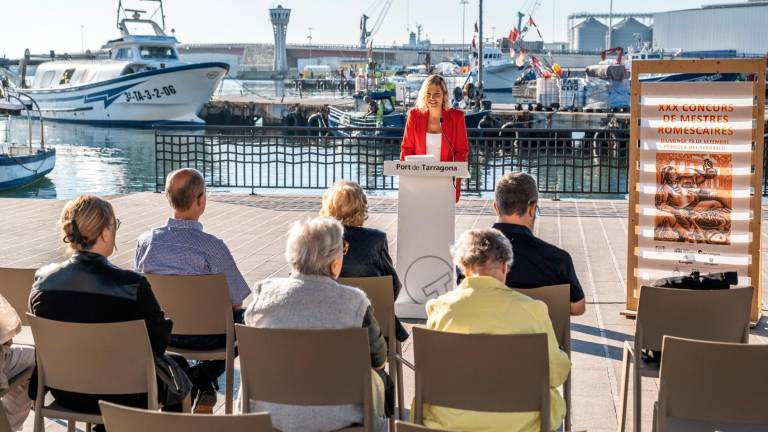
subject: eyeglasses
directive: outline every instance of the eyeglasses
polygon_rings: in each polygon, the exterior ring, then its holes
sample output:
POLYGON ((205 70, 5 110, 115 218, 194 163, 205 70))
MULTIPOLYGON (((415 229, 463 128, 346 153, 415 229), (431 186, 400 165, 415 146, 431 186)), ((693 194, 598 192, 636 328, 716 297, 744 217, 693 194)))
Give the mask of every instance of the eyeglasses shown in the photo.
POLYGON ((350 246, 349 242, 345 240, 344 242, 343 240, 343 247, 342 252, 345 257, 348 254, 350 246))
POLYGON ((121 221, 121 220, 116 218, 113 225, 114 226, 116 231, 120 228, 122 222, 121 221))

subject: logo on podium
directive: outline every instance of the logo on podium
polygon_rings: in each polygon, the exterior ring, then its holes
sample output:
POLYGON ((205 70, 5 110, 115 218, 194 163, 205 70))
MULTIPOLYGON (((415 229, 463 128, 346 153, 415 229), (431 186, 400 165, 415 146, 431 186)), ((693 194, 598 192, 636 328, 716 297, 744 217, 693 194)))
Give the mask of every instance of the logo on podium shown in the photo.
POLYGON ((440 257, 432 255, 426 255, 414 260, 406 270, 404 281, 405 291, 412 301, 421 304, 430 299, 436 298, 445 293, 453 289, 455 274, 453 264, 440 257))

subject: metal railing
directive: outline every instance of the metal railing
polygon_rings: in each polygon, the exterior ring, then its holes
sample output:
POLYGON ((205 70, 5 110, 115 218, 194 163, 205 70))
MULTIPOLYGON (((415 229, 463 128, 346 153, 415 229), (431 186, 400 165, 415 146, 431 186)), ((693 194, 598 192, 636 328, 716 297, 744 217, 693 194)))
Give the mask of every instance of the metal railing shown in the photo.
MULTIPOLYGON (((323 189, 342 178, 355 181, 368 190, 396 190, 398 185, 397 178, 383 175, 383 161, 399 159, 402 129, 390 128, 341 128, 251 127, 210 127, 190 132, 161 128, 155 131, 156 174, 156 190, 162 190, 165 177, 170 171, 183 167, 194 167, 203 173, 209 186, 214 188, 245 189, 253 193, 266 189, 323 189)), ((469 164, 470 178, 462 180, 462 190, 469 194, 492 192, 498 179, 508 171, 525 171, 536 177, 541 192, 546 194, 584 196, 620 196, 627 193, 628 132, 624 130, 580 129, 542 129, 508 128, 504 129, 470 129, 468 133, 470 150, 469 164)))

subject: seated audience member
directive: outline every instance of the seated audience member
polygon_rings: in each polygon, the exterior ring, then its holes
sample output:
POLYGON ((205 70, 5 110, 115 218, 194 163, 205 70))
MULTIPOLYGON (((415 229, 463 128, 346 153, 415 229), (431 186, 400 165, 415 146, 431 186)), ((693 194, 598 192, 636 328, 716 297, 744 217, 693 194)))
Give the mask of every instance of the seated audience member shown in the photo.
MULTIPOLYGON (((375 430, 382 431, 386 429, 385 412, 392 413, 393 394, 388 394, 386 410, 384 399, 386 382, 391 382, 383 371, 387 357, 387 347, 366 295, 359 289, 339 284, 336 280, 341 271, 343 259, 343 225, 334 219, 325 217, 318 217, 307 221, 295 222, 288 232, 285 255, 292 271, 288 277, 267 279, 256 284, 253 291, 253 301, 247 308, 245 314, 245 325, 262 328, 301 329, 323 329, 366 328, 368 332, 372 367, 376 373, 372 373, 375 430)), ((250 400, 252 412, 269 412, 275 428, 285 432, 296 431, 330 431, 362 423, 362 406, 356 405, 312 406, 297 406, 250 400)))
MULTIPOLYGON (((172 216, 164 226, 146 232, 139 237, 136 248, 135 267, 137 271, 150 274, 183 275, 224 274, 228 284, 235 322, 243 324, 241 304, 250 291, 228 248, 221 239, 204 232, 199 219, 206 209, 206 191, 204 177, 196 170, 187 168, 171 172, 166 179, 166 196, 172 209, 172 216)), ((212 414, 217 398, 218 380, 226 368, 224 360, 200 361, 191 368, 190 377, 193 381, 194 413, 212 414)), ((200 335, 172 336, 170 346, 191 349, 216 349, 226 346, 226 335, 200 335)))
MULTIPOLYGON (((323 194, 320 215, 336 218, 344 225, 344 235, 345 247, 343 264, 340 277, 355 277, 392 276, 394 293, 394 299, 397 299, 401 288, 401 284, 389 253, 386 233, 377 229, 362 227, 368 216, 368 205, 366 196, 362 189, 357 183, 346 180, 339 180, 323 194)), ((398 341, 405 341, 409 335, 399 320, 396 318, 396 337, 398 341)))
MULTIPOLYGON (((9 302, 0 294, 0 389, 7 390, 9 381, 35 365, 35 352, 33 347, 13 344, 13 337, 21 331, 21 319, 9 302)), ((11 389, 0 400, 13 431, 21 431, 32 406, 32 402, 28 395, 28 381, 11 389)))
POLYGON ((507 274, 506 283, 508 287, 521 289, 563 284, 570 284, 571 315, 582 315, 585 311, 584 293, 577 277, 571 256, 566 251, 533 236, 534 221, 539 216, 538 191, 535 179, 526 173, 512 172, 503 176, 496 185, 494 207, 498 221, 492 226, 503 233, 511 241, 515 259, 507 274))
MULTIPOLYGON (((144 319, 153 353, 156 357, 163 356, 170 339, 172 322, 166 318, 157 301, 146 278, 138 273, 120 268, 110 263, 107 258, 115 251, 116 234, 120 224, 110 203, 96 196, 83 195, 68 202, 62 211, 59 224, 62 237, 72 253, 69 259, 61 263, 48 265, 37 271, 30 296, 30 309, 36 316, 52 320, 80 323, 108 323, 144 319)), ((51 393, 57 402, 65 408, 88 413, 99 413, 98 400, 104 400, 124 405, 147 408, 146 394, 128 395, 104 395, 82 394, 50 389, 51 393)), ((169 405, 164 397, 168 392, 162 380, 158 380, 158 391, 160 402, 169 405)), ((181 366, 174 363, 168 367, 174 368, 174 373, 187 379, 181 366)), ((36 376, 30 385, 30 395, 33 400, 36 392, 36 376)), ((181 398, 173 403, 180 404, 181 398)))
MULTIPOLYGON (((570 368, 570 362, 566 354, 559 349, 545 304, 506 287, 504 283, 509 265, 514 260, 511 245, 500 231, 493 229, 473 229, 463 233, 452 248, 454 262, 467 276, 456 289, 428 302, 426 306, 428 316, 427 329, 466 334, 520 334, 547 333, 551 400, 551 423, 554 429, 561 424, 565 414, 565 403, 557 389, 567 378, 570 368)), ((492 413, 460 410, 424 404, 424 425, 432 428, 449 430, 502 431, 534 432, 540 430, 540 416, 539 412, 505 413, 492 413)), ((482 367, 482 359, 478 359, 478 367, 482 367)))

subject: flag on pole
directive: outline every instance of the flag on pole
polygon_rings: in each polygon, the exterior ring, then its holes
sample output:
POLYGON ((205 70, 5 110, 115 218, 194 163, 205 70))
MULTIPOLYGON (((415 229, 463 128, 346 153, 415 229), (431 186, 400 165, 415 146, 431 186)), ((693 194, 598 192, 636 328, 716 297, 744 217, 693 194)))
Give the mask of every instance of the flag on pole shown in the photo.
POLYGON ((479 28, 477 20, 474 24, 474 32, 477 33, 479 32, 479 28))
POLYGON ((474 35, 471 42, 471 47, 472 51, 476 51, 477 49, 476 38, 474 35))
POLYGON ((515 28, 512 29, 509 34, 509 39, 511 43, 515 43, 519 38, 520 37, 520 33, 519 29, 515 27, 515 28))

